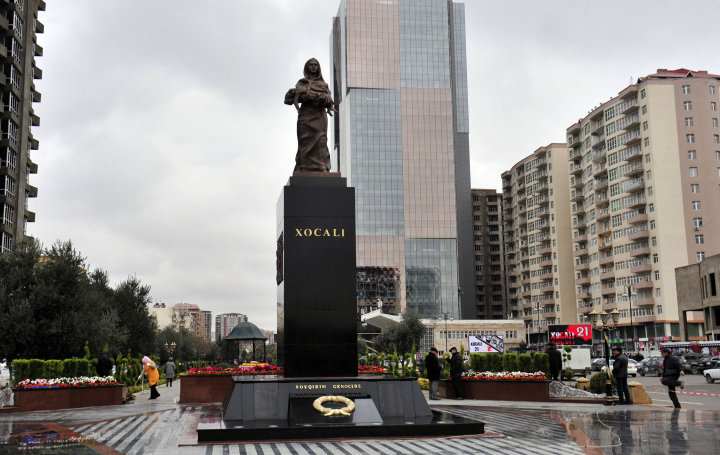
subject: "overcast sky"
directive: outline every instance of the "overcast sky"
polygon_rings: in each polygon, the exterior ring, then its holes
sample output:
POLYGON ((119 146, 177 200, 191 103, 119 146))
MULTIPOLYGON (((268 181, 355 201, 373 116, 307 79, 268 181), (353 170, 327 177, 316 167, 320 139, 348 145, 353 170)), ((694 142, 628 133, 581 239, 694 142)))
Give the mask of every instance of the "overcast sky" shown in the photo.
MULTIPOLYGON (((190 302, 214 313, 245 312, 259 327, 275 329, 275 203, 294 166, 296 110, 283 104, 284 93, 302 76, 302 66, 309 57, 317 57, 327 74, 331 22, 340 0, 222 0, 215 2, 176 0, 49 0, 39 19, 45 24, 45 33, 37 38, 46 55, 37 59, 44 79, 36 82, 44 102, 34 106, 43 123, 32 132, 42 145, 32 156, 40 171, 30 182, 39 188, 39 197, 29 202, 38 219, 27 231, 48 245, 56 239, 71 239, 92 265, 109 271, 114 284, 133 274, 152 287, 153 299, 169 303, 190 302)), ((500 188, 500 173, 537 148, 552 142, 564 142, 566 128, 595 106, 617 94, 633 79, 655 72, 656 68, 687 68, 720 73, 719 1, 466 1, 466 12, 472 185, 476 188, 500 188)))

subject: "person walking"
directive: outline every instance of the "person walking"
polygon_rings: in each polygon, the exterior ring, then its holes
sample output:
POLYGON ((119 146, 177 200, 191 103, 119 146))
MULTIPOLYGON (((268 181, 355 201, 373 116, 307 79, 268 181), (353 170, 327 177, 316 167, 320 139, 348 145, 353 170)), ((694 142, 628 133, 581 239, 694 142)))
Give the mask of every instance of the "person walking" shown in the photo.
POLYGON ((429 383, 429 400, 440 400, 439 393, 439 382, 441 370, 438 358, 438 350, 433 346, 425 359, 426 370, 429 383))
POLYGON ((616 346, 613 349, 613 363, 612 376, 616 377, 619 402, 619 405, 627 405, 631 404, 630 395, 628 385, 628 374, 627 370, 628 366, 628 359, 622 352, 622 348, 616 346))
POLYGON ((560 352, 556 348, 554 343, 548 343, 546 351, 549 357, 549 364, 552 380, 557 381, 558 379, 559 373, 562 368, 562 358, 560 352))
POLYGON ((463 393, 461 379, 463 370, 462 366, 463 362, 462 358, 455 347, 452 347, 450 350, 452 356, 450 360, 450 375, 452 379, 455 393, 455 400, 463 400, 463 393))
POLYGON ((166 383, 166 387, 172 387, 173 380, 176 375, 176 366, 174 362, 171 356, 165 366, 166 383))
POLYGON ((98 362, 96 370, 98 377, 105 377, 110 376, 112 369, 112 362, 107 356, 104 352, 98 357, 98 362))
POLYGON ((669 348, 663 348, 661 353, 664 358, 663 365, 663 369, 661 381, 662 384, 668 387, 668 393, 671 400, 673 402, 674 408, 679 409, 681 408, 676 392, 676 387, 678 386, 682 389, 684 389, 684 381, 678 381, 679 377, 685 375, 683 367, 679 359, 673 355, 669 348))
POLYGON ((145 373, 148 377, 148 381, 151 390, 151 394, 149 400, 157 399, 160 395, 157 390, 156 386, 159 379, 159 374, 157 366, 149 357, 145 356, 142 359, 142 363, 144 364, 144 368, 140 375, 138 379, 142 378, 145 373))

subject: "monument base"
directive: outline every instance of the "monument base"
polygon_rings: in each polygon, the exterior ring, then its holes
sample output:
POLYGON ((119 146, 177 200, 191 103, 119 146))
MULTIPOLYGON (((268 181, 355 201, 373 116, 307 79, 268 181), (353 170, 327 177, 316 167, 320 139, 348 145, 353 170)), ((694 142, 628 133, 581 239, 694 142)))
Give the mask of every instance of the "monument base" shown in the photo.
MULTIPOLYGON (((379 376, 359 379, 335 378, 296 378, 252 379, 236 377, 228 390, 222 409, 223 417, 222 422, 215 419, 200 420, 197 429, 198 443, 210 443, 238 441, 301 440, 327 439, 479 435, 484 433, 484 422, 431 410, 416 380, 412 378, 384 378, 379 376), (329 395, 345 396, 355 403, 355 409, 349 416, 339 415, 327 416, 312 408, 316 398, 329 395)), ((333 409, 340 409, 343 404, 324 402, 323 406, 333 409)))

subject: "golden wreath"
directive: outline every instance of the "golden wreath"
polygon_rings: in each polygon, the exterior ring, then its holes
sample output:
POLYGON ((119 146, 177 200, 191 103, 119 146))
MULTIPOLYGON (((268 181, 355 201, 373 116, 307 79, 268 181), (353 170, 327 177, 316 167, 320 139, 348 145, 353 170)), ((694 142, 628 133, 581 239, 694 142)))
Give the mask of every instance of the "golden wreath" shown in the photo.
POLYGON ((324 396, 316 399, 313 404, 314 409, 324 414, 325 416, 340 415, 351 416, 350 412, 353 412, 355 409, 355 404, 349 399, 345 397, 339 396, 324 396), (331 401, 344 403, 345 407, 341 409, 331 409, 323 407, 322 404, 327 401, 331 401))

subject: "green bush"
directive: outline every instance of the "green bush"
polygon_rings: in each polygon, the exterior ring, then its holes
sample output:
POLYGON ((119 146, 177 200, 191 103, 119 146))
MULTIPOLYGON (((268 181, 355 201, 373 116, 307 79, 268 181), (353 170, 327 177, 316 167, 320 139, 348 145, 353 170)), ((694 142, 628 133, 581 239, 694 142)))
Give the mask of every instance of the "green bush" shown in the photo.
POLYGON ((223 368, 231 368, 231 365, 228 363, 221 363, 216 367, 223 368))
POLYGON ((63 373, 64 377, 72 378, 73 377, 77 377, 78 361, 75 359, 65 359, 63 362, 63 373))
POLYGON ((571 380, 574 376, 575 375, 573 371, 569 369, 564 372, 564 376, 567 380, 571 380))
POLYGON ((88 377, 89 375, 89 368, 90 364, 88 360, 86 359, 80 359, 78 360, 77 361, 77 377, 88 377))
POLYGON ((502 362, 502 367, 505 372, 513 372, 518 371, 518 367, 517 354, 513 353, 507 353, 503 355, 502 362))
POLYGON ((418 382, 422 390, 428 390, 429 388, 429 380, 427 379, 422 378, 418 378, 418 382))
POLYGON ((97 376, 97 370, 98 360, 97 358, 93 358, 90 362, 89 372, 89 376, 93 376, 91 377, 97 376))
POLYGON ((520 354, 517 359, 518 366, 518 370, 522 372, 530 373, 534 373, 533 366, 532 357, 528 354, 520 354))
MULTIPOLYGON (((596 394, 606 394, 606 387, 607 373, 602 372, 594 375, 590 378, 589 391, 596 394)), ((613 394, 616 393, 617 387, 617 382, 615 377, 611 376, 612 385, 613 389, 613 394)))
POLYGON ((54 379, 63 377, 63 360, 49 360, 45 362, 45 373, 44 375, 46 379, 54 379))
POLYGON ((13 386, 29 378, 29 365, 30 361, 23 359, 17 359, 12 361, 13 375, 13 386))
POLYGON ((483 372, 487 371, 487 359, 485 354, 474 353, 470 355, 470 362, 472 370, 476 372, 483 372))
POLYGON ((533 357, 533 366, 534 372, 544 372, 547 379, 551 379, 549 363, 549 358, 548 354, 544 353, 536 353, 533 357))
POLYGON ((488 353, 487 356, 487 367, 488 371, 495 373, 502 371, 502 356, 497 353, 488 353))
POLYGON ((32 380, 39 379, 45 379, 45 361, 40 359, 30 359, 28 367, 28 378, 32 380))

